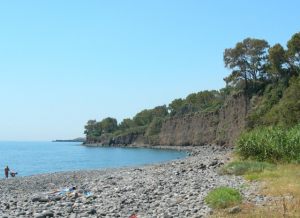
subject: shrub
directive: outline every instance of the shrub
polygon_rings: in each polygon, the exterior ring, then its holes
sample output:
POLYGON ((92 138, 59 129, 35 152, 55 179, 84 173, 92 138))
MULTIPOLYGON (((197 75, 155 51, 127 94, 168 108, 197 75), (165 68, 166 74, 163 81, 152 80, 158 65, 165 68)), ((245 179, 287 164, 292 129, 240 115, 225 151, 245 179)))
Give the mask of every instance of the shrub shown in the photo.
POLYGON ((263 125, 270 124, 274 124, 275 122, 272 117, 272 121, 271 122, 271 118, 266 118, 266 114, 279 102, 282 97, 283 93, 286 88, 285 84, 280 83, 278 84, 271 84, 266 87, 262 96, 256 95, 252 97, 251 101, 251 105, 254 105, 247 118, 247 126, 248 128, 252 128, 263 125))
POLYGON ((292 77, 290 79, 288 85, 286 81, 281 81, 274 83, 268 85, 261 96, 256 96, 251 99, 253 106, 247 118, 247 128, 253 128, 259 126, 278 125, 284 127, 291 127, 297 124, 300 120, 300 103, 299 99, 300 93, 300 77, 292 77))
POLYGON ((238 190, 232 189, 234 188, 224 187, 219 187, 209 192, 205 199, 205 201, 210 207, 215 208, 226 208, 241 203, 242 199, 242 197, 238 190))
POLYGON ((237 151, 242 157, 247 158, 252 158, 259 161, 273 161, 271 162, 277 161, 283 158, 282 153, 280 148, 285 145, 285 136, 284 132, 278 128, 258 128, 256 129, 245 133, 240 136, 237 142, 237 151))
POLYGON ((300 161, 300 125, 298 125, 288 131, 287 134, 287 139, 288 143, 286 147, 285 145, 285 152, 288 153, 292 160, 299 161, 300 161))
POLYGON ((242 133, 237 141, 237 145, 236 149, 238 153, 242 157, 246 159, 248 158, 260 161, 279 162, 277 161, 283 162, 300 161, 300 125, 298 125, 293 128, 289 129, 285 129, 277 127, 268 127, 258 128, 248 132, 242 133))
POLYGON ((263 118, 266 124, 272 124, 279 125, 285 127, 290 127, 296 125, 300 120, 300 102, 299 98, 300 94, 300 77, 296 78, 294 77, 290 79, 290 85, 284 92, 283 96, 279 102, 279 103, 274 106, 263 118))

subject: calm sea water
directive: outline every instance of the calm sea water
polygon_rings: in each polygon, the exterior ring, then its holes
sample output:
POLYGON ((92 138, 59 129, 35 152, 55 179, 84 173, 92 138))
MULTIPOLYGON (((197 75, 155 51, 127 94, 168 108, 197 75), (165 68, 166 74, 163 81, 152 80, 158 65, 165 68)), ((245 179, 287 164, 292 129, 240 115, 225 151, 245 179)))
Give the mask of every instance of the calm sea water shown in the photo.
POLYGON ((0 170, 0 178, 4 178, 4 169, 7 164, 11 170, 12 169, 20 174, 18 176, 24 176, 44 173, 64 171, 69 171, 87 169, 114 168, 119 167, 145 165, 146 164, 162 162, 185 157, 187 153, 171 150, 165 150, 142 148, 123 148, 101 147, 87 147, 83 146, 79 143, 67 142, 53 143, 55 142, 0 142, 0 167, 2 170, 2 174, 0 170))

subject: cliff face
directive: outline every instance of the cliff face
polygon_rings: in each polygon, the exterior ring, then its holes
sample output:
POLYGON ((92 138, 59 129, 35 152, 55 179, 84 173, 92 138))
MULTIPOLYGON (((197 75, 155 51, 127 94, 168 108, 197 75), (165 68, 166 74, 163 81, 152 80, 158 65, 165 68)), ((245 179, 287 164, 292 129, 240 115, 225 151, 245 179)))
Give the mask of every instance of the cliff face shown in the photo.
POLYGON ((232 145, 236 138, 245 127, 245 120, 247 112, 247 104, 245 96, 237 96, 227 101, 224 107, 217 112, 205 114, 201 113, 179 117, 170 118, 163 123, 161 131, 159 135, 159 142, 163 145, 200 145, 212 143, 232 145))
POLYGON ((233 145, 234 141, 245 127, 245 121, 248 109, 248 103, 244 95, 229 98, 224 105, 219 111, 211 113, 198 113, 175 117, 171 117, 163 122, 159 135, 154 138, 145 137, 143 134, 132 134, 124 135, 112 138, 106 137, 102 138, 100 144, 109 145, 124 145, 122 146, 131 145, 174 145, 178 146, 197 145, 212 144, 212 143, 224 145, 233 145))
POLYGON ((129 145, 140 145, 149 144, 146 142, 146 138, 143 135, 139 134, 135 134, 131 133, 126 135, 116 137, 112 139, 111 140, 109 144, 112 145, 120 145, 124 146, 129 145))

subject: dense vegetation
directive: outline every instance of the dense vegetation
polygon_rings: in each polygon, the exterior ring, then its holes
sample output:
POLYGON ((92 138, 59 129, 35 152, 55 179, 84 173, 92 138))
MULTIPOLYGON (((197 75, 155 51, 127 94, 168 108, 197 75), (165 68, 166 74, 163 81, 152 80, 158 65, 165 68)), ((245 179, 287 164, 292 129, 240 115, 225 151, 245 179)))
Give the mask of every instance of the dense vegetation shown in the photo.
MULTIPOLYGON (((275 162, 282 161, 287 162, 300 160, 300 125, 296 126, 300 120, 300 33, 296 33, 288 42, 286 51, 279 43, 268 49, 268 53, 266 53, 267 43, 260 42, 261 51, 260 56, 255 59, 260 61, 256 64, 261 70, 256 70, 258 78, 251 74, 243 78, 244 89, 251 99, 252 108, 250 110, 247 121, 248 131, 242 134, 237 141, 237 152, 244 158, 249 158, 261 161, 266 161, 275 162)), ((246 73, 246 68, 253 65, 249 60, 245 67, 238 69, 246 73)), ((246 59, 251 60, 248 56, 246 59)))
POLYGON ((246 132, 241 135, 237 142, 237 150, 239 154, 243 157, 249 158, 261 161, 277 162, 280 161, 288 162, 295 161, 300 161, 300 125, 288 129, 277 127, 267 127, 257 128, 249 132, 246 132))
MULTIPOLYGON (((208 113, 217 111, 233 96, 241 94, 245 95, 248 99, 247 104, 248 115, 247 122, 247 130, 255 132, 243 135, 238 144, 242 146, 251 139, 262 137, 254 135, 261 131, 261 134, 271 134, 269 129, 252 130, 264 126, 278 126, 278 128, 290 128, 299 123, 300 115, 300 32, 293 35, 285 47, 279 44, 270 46, 268 42, 261 39, 247 38, 242 41, 237 43, 234 48, 225 49, 224 54, 224 59, 225 67, 231 71, 229 75, 224 79, 226 83, 226 87, 218 91, 203 91, 191 94, 184 99, 176 99, 168 105, 160 106, 139 112, 132 118, 127 118, 118 124, 116 119, 112 118, 106 118, 101 121, 90 120, 85 127, 85 132, 88 142, 98 142, 104 137, 113 137, 131 134, 141 134, 150 140, 155 142, 161 129, 162 123, 167 119, 193 113, 208 113)), ((276 133, 280 132, 277 128, 276 133)))

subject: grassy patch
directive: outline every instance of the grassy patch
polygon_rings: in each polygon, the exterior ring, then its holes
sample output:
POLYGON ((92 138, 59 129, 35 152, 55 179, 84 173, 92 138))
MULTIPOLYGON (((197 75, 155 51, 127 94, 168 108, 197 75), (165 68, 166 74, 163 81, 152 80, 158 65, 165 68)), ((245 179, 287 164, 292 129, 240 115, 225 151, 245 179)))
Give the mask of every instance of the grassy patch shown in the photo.
POLYGON ((211 217, 239 217, 243 218, 258 217, 299 217, 300 211, 300 164, 280 164, 275 168, 271 170, 264 170, 260 172, 247 173, 245 176, 248 179, 253 180, 257 180, 261 181, 261 187, 259 191, 260 194, 270 197, 271 200, 266 202, 262 205, 254 205, 249 203, 245 203, 239 206, 243 210, 238 214, 228 214, 226 210, 217 209, 211 217))
POLYGON ((267 185, 265 185, 263 191, 262 189, 263 194, 275 196, 290 195, 300 199, 300 165, 294 164, 287 164, 285 165, 281 165, 277 167, 277 170, 271 173, 269 172, 264 172, 259 175, 260 176, 260 180, 264 181, 267 185))
POLYGON ((276 166, 273 164, 268 163, 264 162, 250 161, 233 161, 235 162, 231 162, 222 168, 221 171, 223 174, 238 175, 243 175, 253 173, 257 173, 262 172, 265 170, 273 170, 276 166))
POLYGON ((300 206, 300 201, 295 199, 291 200, 283 199, 282 199, 275 201, 270 204, 266 205, 263 207, 257 206, 250 204, 244 204, 240 206, 241 210, 241 212, 237 214, 230 214, 225 210, 215 210, 213 214, 214 215, 208 216, 211 218, 233 218, 231 217, 238 218, 263 218, 268 217, 273 218, 298 217, 299 217, 300 211, 299 204, 300 206))
POLYGON ((205 201, 210 207, 215 208, 226 208, 241 203, 242 199, 240 192, 232 188, 226 187, 219 187, 209 192, 205 199, 205 201))
POLYGON ((253 181, 257 180, 261 181, 267 178, 273 178, 275 179, 280 177, 280 176, 277 171, 273 171, 276 169, 272 169, 271 171, 267 170, 264 171, 259 173, 260 172, 255 172, 246 174, 244 175, 247 180, 253 181))

